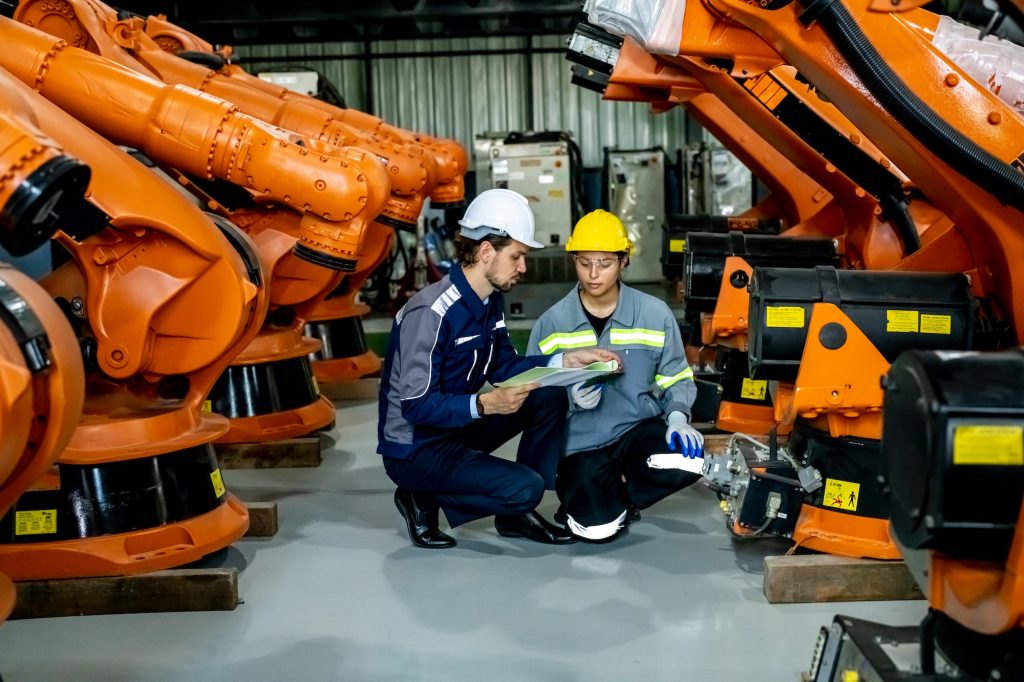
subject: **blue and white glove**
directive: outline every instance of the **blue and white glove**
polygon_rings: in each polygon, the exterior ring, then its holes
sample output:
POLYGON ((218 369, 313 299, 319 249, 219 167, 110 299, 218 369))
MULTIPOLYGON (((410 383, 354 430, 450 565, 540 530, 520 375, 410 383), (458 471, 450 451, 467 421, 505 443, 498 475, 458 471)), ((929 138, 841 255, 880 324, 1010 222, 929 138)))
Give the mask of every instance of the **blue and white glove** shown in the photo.
POLYGON ((584 386, 585 382, 581 382, 571 386, 571 394, 573 402, 580 408, 589 410, 595 408, 600 401, 604 384, 600 383, 584 386))
POLYGON ((666 431, 665 439, 670 449, 680 453, 687 457, 699 457, 703 455, 704 440, 702 435, 688 423, 688 417, 679 411, 673 411, 668 415, 667 420, 668 427, 666 431))

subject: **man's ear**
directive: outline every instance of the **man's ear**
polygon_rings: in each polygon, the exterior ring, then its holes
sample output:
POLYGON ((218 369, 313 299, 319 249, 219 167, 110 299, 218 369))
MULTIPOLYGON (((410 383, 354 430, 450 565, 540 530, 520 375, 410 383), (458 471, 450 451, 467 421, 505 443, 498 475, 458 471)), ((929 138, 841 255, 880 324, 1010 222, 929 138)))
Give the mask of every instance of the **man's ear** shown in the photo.
POLYGON ((478 258, 481 263, 488 266, 494 256, 495 252, 493 244, 488 241, 483 241, 478 250, 478 258))

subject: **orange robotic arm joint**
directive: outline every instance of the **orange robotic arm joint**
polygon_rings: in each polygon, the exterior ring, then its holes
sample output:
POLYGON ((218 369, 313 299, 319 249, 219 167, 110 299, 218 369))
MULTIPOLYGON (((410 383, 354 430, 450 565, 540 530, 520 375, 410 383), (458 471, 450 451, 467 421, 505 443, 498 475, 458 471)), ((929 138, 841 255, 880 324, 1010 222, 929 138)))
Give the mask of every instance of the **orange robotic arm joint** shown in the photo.
POLYGON ((13 256, 23 256, 43 245, 56 230, 57 221, 74 204, 80 201, 90 178, 89 168, 64 154, 59 146, 38 130, 31 118, 22 111, 11 110, 11 106, 19 103, 16 97, 0 100, 0 246, 13 256))

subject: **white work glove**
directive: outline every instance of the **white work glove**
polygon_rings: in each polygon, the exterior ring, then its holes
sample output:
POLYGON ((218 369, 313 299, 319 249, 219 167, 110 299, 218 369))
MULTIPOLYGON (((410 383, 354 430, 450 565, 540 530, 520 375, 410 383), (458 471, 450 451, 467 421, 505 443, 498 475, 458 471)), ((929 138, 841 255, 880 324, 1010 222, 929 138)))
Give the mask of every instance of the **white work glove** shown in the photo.
POLYGON ((665 437, 667 445, 674 451, 678 452, 687 457, 699 457, 703 455, 704 440, 702 435, 688 423, 688 417, 679 411, 673 411, 666 417, 668 426, 665 437))
POLYGON ((600 401, 603 388, 603 384, 600 383, 584 386, 585 382, 581 382, 571 386, 571 394, 573 402, 582 409, 592 409, 596 407, 600 401))

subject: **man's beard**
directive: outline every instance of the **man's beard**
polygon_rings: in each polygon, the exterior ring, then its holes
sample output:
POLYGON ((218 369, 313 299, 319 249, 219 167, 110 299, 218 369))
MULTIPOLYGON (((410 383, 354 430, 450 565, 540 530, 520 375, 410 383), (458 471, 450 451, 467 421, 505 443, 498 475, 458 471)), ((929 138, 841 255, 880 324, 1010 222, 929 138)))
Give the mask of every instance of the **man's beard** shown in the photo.
POLYGON ((489 284, 497 290, 503 293, 507 293, 518 282, 518 274, 512 278, 504 282, 499 281, 490 267, 485 272, 485 276, 489 284))

